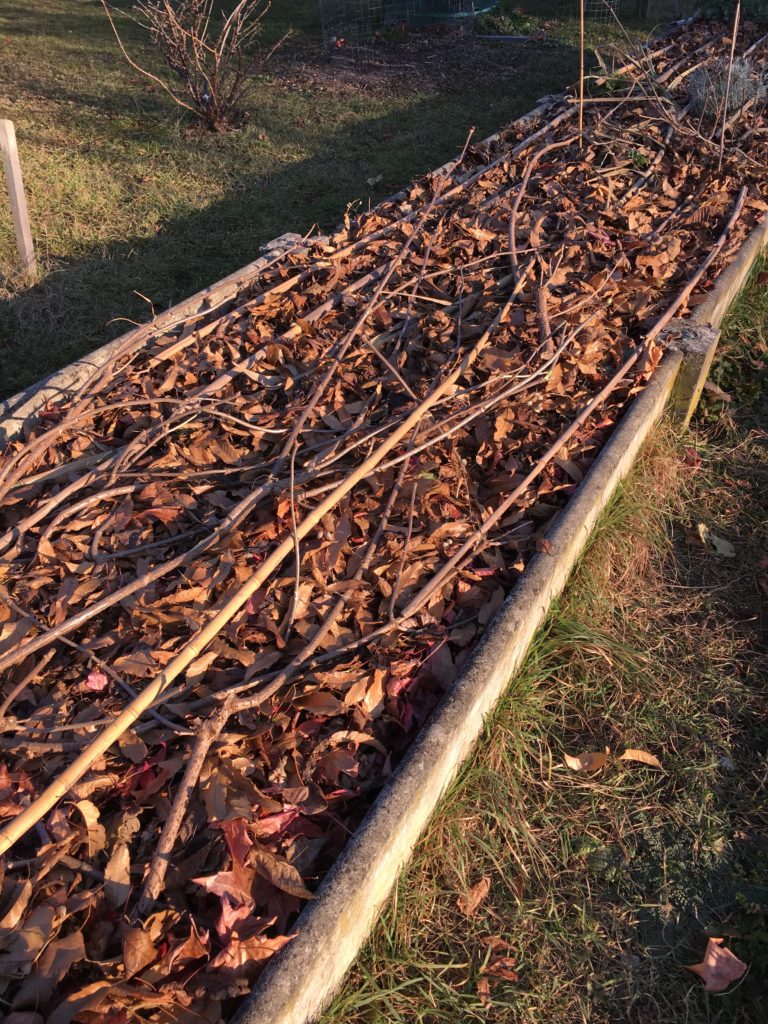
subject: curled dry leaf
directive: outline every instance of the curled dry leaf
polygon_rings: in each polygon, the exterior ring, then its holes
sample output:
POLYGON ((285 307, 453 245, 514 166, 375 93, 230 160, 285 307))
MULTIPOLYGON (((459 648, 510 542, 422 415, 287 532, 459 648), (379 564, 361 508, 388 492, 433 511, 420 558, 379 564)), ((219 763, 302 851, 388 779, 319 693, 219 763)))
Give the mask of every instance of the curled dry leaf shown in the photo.
POLYGON ((481 880, 469 889, 465 895, 461 896, 457 899, 457 906, 465 916, 470 917, 474 916, 480 906, 484 901, 490 890, 490 877, 484 876, 481 880))
POLYGON ((697 533, 703 544, 721 557, 732 558, 736 557, 736 549, 732 543, 716 534, 704 523, 697 524, 697 533))
POLYGON ((516 959, 511 956, 504 955, 493 957, 489 962, 482 970, 482 973, 496 979, 504 980, 510 982, 515 982, 519 981, 519 975, 516 969, 516 959))
POLYGON ((706 991, 717 993, 726 991, 730 985, 742 978, 748 969, 747 965, 727 948, 723 946, 723 938, 709 938, 703 961, 694 965, 688 965, 687 969, 701 977, 706 991))
POLYGON ((582 754, 574 756, 567 754, 564 755, 564 762, 567 767, 576 772, 589 773, 595 772, 603 768, 608 761, 609 751, 603 752, 586 752, 582 754))
POLYGON ((640 762, 653 767, 661 769, 662 765, 657 757, 644 750, 630 748, 626 750, 619 756, 618 760, 627 761, 633 761, 640 762))
POLYGON ((488 977, 481 977, 477 983, 477 992, 478 998, 483 1006, 487 1008, 492 1005, 492 1000, 490 984, 488 977))

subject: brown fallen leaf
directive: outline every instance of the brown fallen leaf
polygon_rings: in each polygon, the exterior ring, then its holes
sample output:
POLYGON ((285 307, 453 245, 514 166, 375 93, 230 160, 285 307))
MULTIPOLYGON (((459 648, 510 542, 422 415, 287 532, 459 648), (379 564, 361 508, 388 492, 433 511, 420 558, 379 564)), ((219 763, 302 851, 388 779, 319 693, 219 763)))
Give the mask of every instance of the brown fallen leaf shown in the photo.
POLYGON ((470 917, 474 916, 480 906, 488 895, 490 888, 490 877, 484 876, 480 881, 470 888, 464 896, 460 896, 457 900, 457 906, 465 916, 470 917))
POLYGON ((686 965, 687 969, 700 976, 704 982, 704 987, 706 991, 717 993, 723 992, 734 982, 739 980, 747 972, 748 966, 728 949, 721 944, 725 941, 721 938, 710 938, 707 947, 703 961, 694 965, 686 965))
POLYGON ((519 982, 519 973, 515 970, 516 958, 509 956, 498 956, 491 960, 487 966, 481 969, 481 973, 496 978, 512 982, 519 982))
POLYGON ((304 899, 314 899, 314 895, 305 886, 298 870, 290 864, 273 856, 266 851, 258 848, 254 850, 253 865, 256 871, 279 889, 299 898, 304 899))
POLYGON ((490 982, 487 977, 483 977, 478 980, 477 987, 477 994, 480 1001, 483 1006, 488 1007, 492 1005, 490 982))
POLYGON ((157 952, 155 945, 150 937, 142 928, 126 928, 123 933, 123 958, 127 975, 132 976, 139 972, 156 958, 157 952))
POLYGON ((604 767, 607 762, 609 751, 603 752, 586 752, 576 756, 564 754, 564 761, 566 766, 576 772, 594 772, 599 770, 604 767))
POLYGON ((128 845, 124 843, 118 843, 112 853, 104 872, 105 884, 105 895, 108 903, 116 909, 124 905, 131 892, 130 873, 130 858, 128 845))
POLYGON ((661 769, 662 765, 658 758, 651 754, 643 750, 630 748, 626 750, 619 756, 618 760, 627 761, 637 761, 653 767, 661 769))

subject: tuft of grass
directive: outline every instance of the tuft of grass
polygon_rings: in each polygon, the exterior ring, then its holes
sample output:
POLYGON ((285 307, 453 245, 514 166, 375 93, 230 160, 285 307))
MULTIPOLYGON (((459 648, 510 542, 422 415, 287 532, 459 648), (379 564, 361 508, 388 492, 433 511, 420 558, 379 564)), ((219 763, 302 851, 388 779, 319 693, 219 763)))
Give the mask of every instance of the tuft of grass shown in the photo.
POLYGON ((608 509, 569 585, 487 728, 478 750, 442 803, 368 945, 324 1019, 325 1024, 486 1021, 520 1024, 726 1024, 764 1021, 764 986, 768 968, 768 762, 768 678, 764 603, 768 592, 768 458, 764 397, 756 390, 747 357, 760 360, 768 321, 768 300, 759 275, 727 323, 713 378, 733 392, 731 403, 708 402, 686 438, 660 431, 608 509), (701 960, 708 936, 720 936, 750 966, 746 977, 726 995, 709 995, 685 966, 701 960), (661 759, 663 771, 615 759, 600 772, 585 777, 564 767, 563 755, 606 749, 643 748, 661 759), (509 944, 520 980, 491 984, 491 1005, 485 1006, 478 988, 496 936, 509 944), (700 522, 735 544, 736 558, 721 558, 705 549, 696 534, 700 522), (463 917, 456 900, 487 875, 491 891, 473 918, 463 917))

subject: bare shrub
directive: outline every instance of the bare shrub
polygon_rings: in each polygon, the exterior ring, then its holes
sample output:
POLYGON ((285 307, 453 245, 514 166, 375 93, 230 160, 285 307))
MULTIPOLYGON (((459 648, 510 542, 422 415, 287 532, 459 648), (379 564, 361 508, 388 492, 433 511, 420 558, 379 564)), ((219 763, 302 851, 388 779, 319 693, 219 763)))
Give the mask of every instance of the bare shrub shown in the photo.
POLYGON ((263 29, 263 20, 271 6, 271 0, 239 0, 229 15, 218 18, 214 0, 138 0, 130 18, 147 32, 171 73, 169 82, 138 65, 127 51, 106 0, 101 1, 123 55, 133 68, 162 87, 179 106, 191 112, 211 131, 221 131, 238 124, 244 116, 243 104, 259 72, 286 37, 266 51, 256 46, 263 29))

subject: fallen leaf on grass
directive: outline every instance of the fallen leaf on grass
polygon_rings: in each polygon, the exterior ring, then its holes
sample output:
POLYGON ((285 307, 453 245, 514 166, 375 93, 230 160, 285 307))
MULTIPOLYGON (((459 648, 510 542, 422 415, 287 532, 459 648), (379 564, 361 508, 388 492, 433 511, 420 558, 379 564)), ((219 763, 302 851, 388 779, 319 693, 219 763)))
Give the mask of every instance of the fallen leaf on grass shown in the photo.
POLYGON ((728 949, 722 946, 723 938, 710 938, 707 947, 703 961, 694 965, 686 965, 687 969, 700 976, 704 982, 704 987, 706 991, 718 993, 723 992, 734 982, 740 979, 747 972, 747 965, 728 949))
POLYGON ((709 527, 700 522, 697 526, 697 533, 702 542, 709 548, 714 549, 715 553, 723 557, 732 558, 736 556, 736 551, 733 545, 728 541, 720 537, 712 532, 709 527))
POLYGON ((717 400, 728 403, 732 401, 732 396, 726 392, 716 384, 713 382, 708 380, 704 386, 706 391, 717 400))
POLYGON ((701 468, 702 462, 701 457, 697 451, 689 446, 684 449, 685 453, 684 461, 686 465, 697 470, 701 468))
POLYGON ((490 983, 489 978, 485 977, 479 979, 477 985, 477 994, 481 1004, 485 1007, 490 1007, 492 1003, 490 988, 490 983))
POLYGON ((487 966, 481 969, 481 973, 491 977, 513 982, 519 981, 519 974, 515 969, 516 961, 514 957, 508 956, 498 956, 491 960, 487 966))
POLYGON ((618 760, 629 761, 635 761, 643 763, 647 765, 661 769, 662 765, 658 758, 651 754, 643 750, 635 749, 626 749, 619 757, 618 760))
POLYGON ((486 875, 475 885, 470 888, 465 895, 458 898, 457 903, 458 908, 468 917, 472 917, 489 893, 490 887, 490 878, 486 875))
POLYGON ((599 770, 604 767, 608 760, 609 750, 604 752, 587 752, 576 756, 572 756, 568 754, 564 754, 564 761, 566 766, 576 772, 594 772, 599 770))

